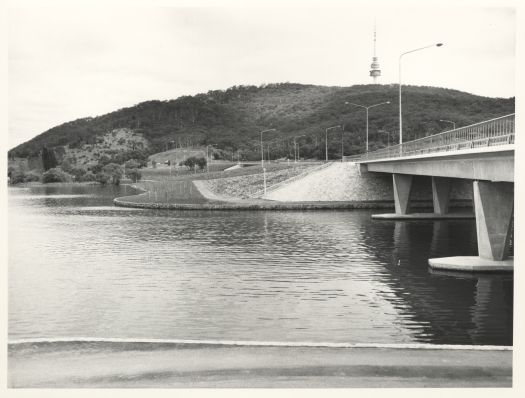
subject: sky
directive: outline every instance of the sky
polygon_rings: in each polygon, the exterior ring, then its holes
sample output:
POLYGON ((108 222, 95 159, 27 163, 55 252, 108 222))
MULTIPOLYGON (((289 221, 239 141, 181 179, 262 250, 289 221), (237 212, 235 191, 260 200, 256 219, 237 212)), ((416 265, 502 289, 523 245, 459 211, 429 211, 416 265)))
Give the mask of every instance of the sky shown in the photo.
POLYGON ((377 27, 377 53, 382 71, 381 84, 398 83, 398 58, 403 52, 440 42, 445 44, 402 56, 403 84, 438 86, 490 97, 510 97, 515 95, 515 11, 512 7, 503 8, 472 6, 405 6, 368 8, 350 3, 319 6, 277 5, 243 7, 239 5, 218 7, 162 7, 115 3, 111 5, 69 6, 59 2, 50 5, 10 6, 8 10, 8 148, 13 147, 59 124, 83 117, 100 115, 147 100, 165 100, 240 85, 285 82, 340 86, 372 83, 369 73, 372 54, 374 20, 377 27))

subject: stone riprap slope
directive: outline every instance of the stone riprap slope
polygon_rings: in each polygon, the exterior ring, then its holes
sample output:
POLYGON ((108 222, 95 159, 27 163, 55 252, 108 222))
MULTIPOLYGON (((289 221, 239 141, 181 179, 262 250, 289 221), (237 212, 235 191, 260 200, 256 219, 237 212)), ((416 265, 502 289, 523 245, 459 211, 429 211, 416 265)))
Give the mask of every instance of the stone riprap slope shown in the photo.
MULTIPOLYGON (((220 178, 207 181, 207 186, 210 191, 219 196, 229 198, 239 198, 243 199, 254 198, 259 198, 263 196, 264 182, 264 176, 260 172, 256 174, 238 176, 227 178, 220 178)), ((277 170, 268 170, 266 174, 267 187, 269 188, 274 185, 319 167, 319 165, 303 164, 300 164, 277 170)))
MULTIPOLYGON (((284 185, 268 193, 265 198, 271 200, 292 202, 313 201, 393 201, 392 174, 372 173, 360 173, 358 166, 353 163, 334 163, 329 166, 314 172, 300 179, 284 185)), ((413 200, 427 201, 432 200, 431 181, 430 177, 415 177, 411 196, 413 200)), ((465 180, 455 179, 451 188, 451 198, 457 200, 470 200, 472 196, 472 184, 465 180)))
POLYGON ((352 163, 334 163, 329 166, 319 170, 289 184, 283 186, 268 193, 266 197, 268 199, 282 201, 348 201, 393 200, 391 182, 391 177, 387 176, 374 174, 360 175, 358 167, 352 163))

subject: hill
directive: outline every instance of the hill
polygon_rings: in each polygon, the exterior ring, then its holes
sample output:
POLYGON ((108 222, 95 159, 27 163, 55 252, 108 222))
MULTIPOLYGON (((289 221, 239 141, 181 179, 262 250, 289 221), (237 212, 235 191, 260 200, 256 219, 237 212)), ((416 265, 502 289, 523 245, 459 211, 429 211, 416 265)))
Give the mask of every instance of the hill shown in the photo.
MULTIPOLYGON (((264 134, 264 140, 271 143, 271 157, 293 156, 293 137, 298 136, 301 157, 323 158, 325 130, 329 126, 344 125, 344 151, 346 155, 363 152, 365 139, 365 113, 363 109, 344 104, 348 102, 369 105, 387 101, 392 103, 371 109, 369 115, 370 151, 397 141, 398 110, 397 99, 398 85, 359 85, 348 87, 332 87, 283 83, 257 86, 235 86, 223 91, 211 91, 193 96, 185 96, 169 101, 149 101, 100 116, 83 118, 57 126, 10 150, 9 157, 26 157, 38 155, 44 145, 64 153, 78 148, 83 150, 105 140, 105 136, 120 128, 144 139, 143 151, 151 154, 176 148, 211 145, 245 159, 260 159, 260 131, 272 128, 276 130, 264 134)), ((404 141, 450 129, 450 125, 439 119, 453 120, 458 127, 514 112, 514 99, 482 97, 455 90, 432 87, 403 86, 404 141)), ((329 156, 334 159, 341 155, 341 133, 333 130, 329 136, 329 156)))

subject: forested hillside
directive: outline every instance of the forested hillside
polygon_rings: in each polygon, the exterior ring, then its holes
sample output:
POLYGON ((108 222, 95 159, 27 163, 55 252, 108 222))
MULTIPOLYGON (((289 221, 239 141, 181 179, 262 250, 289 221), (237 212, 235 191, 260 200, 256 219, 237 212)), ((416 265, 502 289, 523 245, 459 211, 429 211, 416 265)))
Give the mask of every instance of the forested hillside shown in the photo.
MULTIPOLYGON (((164 101, 148 101, 101 116, 84 118, 57 126, 10 150, 10 157, 25 157, 38 155, 44 146, 51 148, 67 146, 72 149, 97 142, 97 138, 117 129, 125 128, 142 135, 149 143, 146 151, 153 153, 179 147, 211 145, 229 152, 237 152, 241 159, 260 159, 260 130, 277 129, 264 134, 264 142, 270 142, 272 158, 293 155, 293 136, 297 137, 301 157, 324 157, 325 128, 336 125, 344 125, 343 139, 345 156, 363 151, 365 136, 365 110, 345 103, 346 102, 369 105, 387 101, 391 104, 370 109, 370 150, 382 147, 397 140, 398 112, 398 85, 360 85, 348 87, 330 87, 284 83, 259 86, 236 86, 223 91, 216 91, 164 101)), ((514 112, 514 98, 507 99, 482 97, 454 90, 431 87, 403 86, 404 141, 449 129, 452 125, 438 120, 443 119, 454 121, 458 127, 514 112)), ((331 158, 339 158, 341 151, 341 131, 333 130, 329 135, 329 154, 331 158)))

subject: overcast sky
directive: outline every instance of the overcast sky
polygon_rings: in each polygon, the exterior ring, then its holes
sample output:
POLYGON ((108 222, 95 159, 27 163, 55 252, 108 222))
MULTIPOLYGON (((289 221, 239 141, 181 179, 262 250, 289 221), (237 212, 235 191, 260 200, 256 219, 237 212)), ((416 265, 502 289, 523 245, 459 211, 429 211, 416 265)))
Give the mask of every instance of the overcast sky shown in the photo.
POLYGON ((275 6, 264 8, 222 8, 70 7, 32 7, 9 9, 8 63, 9 71, 9 131, 8 144, 10 148, 58 124, 82 117, 99 115, 152 99, 171 99, 236 85, 284 82, 345 86, 372 83, 368 74, 371 60, 374 18, 377 24, 377 51, 383 75, 380 83, 398 83, 398 57, 401 52, 443 41, 444 46, 431 48, 403 57, 403 83, 451 88, 489 97, 510 97, 515 95, 515 14, 512 8, 453 7, 397 8, 374 9, 358 7, 286 8, 275 6))

